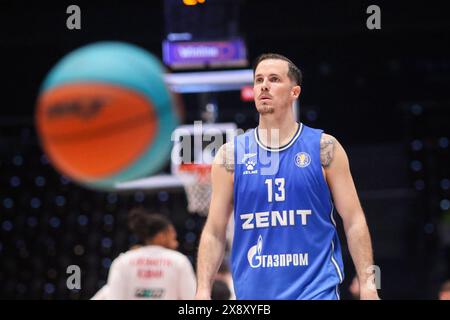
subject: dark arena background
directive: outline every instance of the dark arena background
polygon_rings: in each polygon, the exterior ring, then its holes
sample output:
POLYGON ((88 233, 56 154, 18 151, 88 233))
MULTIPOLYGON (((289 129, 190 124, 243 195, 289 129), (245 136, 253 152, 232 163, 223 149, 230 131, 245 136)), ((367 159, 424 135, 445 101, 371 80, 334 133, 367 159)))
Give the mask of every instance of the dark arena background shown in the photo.
MULTIPOLYGON (((372 236, 375 262, 381 269, 380 298, 385 299, 438 299, 439 288, 450 276, 450 154, 449 149, 450 101, 450 20, 442 2, 426 1, 322 1, 210 0, 202 1, 162 0, 156 1, 115 1, 51 2, 0 1, 1 87, 0 144, 0 299, 88 300, 105 284, 111 262, 137 241, 127 228, 127 214, 131 208, 138 206, 164 214, 172 220, 178 233, 179 251, 188 256, 195 268, 199 237, 205 221, 205 215, 187 212, 188 201, 183 187, 102 191, 83 187, 57 171, 51 163, 39 143, 34 116, 40 87, 49 70, 66 54, 84 45, 105 40, 122 41, 140 46, 157 56, 173 74, 251 69, 252 61, 263 52, 277 52, 291 58, 302 70, 304 77, 299 104, 299 119, 308 126, 323 129, 337 138, 347 151, 353 176, 372 236), (240 38, 245 49, 243 58, 233 64, 205 64, 180 67, 163 60, 163 43, 190 34, 190 41, 227 41, 240 38), (79 266, 81 273, 81 290, 67 289, 67 268, 71 265, 79 266), (81 29, 69 29, 66 24, 70 14, 65 10, 74 3, 81 11, 81 29), (381 29, 369 29, 367 7, 376 4, 381 10, 381 29)), ((253 101, 242 96, 242 90, 199 92, 187 91, 178 94, 184 105, 184 125, 204 118, 205 104, 215 107, 214 123, 233 123, 245 130, 256 126, 258 118, 253 101)), ((353 299, 348 288, 355 273, 345 240, 342 224, 338 224, 342 242, 346 277, 341 287, 342 299, 353 299)), ((160 172, 170 173, 170 159, 160 172)))

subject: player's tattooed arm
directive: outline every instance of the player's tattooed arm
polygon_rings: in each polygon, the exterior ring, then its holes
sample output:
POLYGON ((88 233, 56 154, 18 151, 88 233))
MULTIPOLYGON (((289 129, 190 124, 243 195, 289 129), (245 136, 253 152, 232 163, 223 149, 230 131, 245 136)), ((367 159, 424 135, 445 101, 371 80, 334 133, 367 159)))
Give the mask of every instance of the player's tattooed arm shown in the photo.
POLYGON ((320 144, 320 153, 321 163, 323 167, 328 167, 331 163, 333 160, 334 153, 335 147, 336 142, 334 137, 330 135, 326 134, 322 134, 320 144))
POLYGON ((225 143, 220 149, 221 157, 221 166, 225 168, 227 172, 232 173, 234 172, 234 146, 233 142, 227 142, 229 143, 225 143))

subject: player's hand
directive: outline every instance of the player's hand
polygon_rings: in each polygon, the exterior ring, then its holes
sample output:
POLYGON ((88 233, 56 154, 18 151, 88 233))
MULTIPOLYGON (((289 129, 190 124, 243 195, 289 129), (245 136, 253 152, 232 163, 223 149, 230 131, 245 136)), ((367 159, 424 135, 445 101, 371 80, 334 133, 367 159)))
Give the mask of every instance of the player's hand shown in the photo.
POLYGON ((207 291, 197 291, 195 296, 195 300, 211 300, 211 296, 209 292, 207 291))
POLYGON ((379 297, 376 289, 367 289, 365 290, 361 290, 360 295, 360 300, 381 300, 379 297))

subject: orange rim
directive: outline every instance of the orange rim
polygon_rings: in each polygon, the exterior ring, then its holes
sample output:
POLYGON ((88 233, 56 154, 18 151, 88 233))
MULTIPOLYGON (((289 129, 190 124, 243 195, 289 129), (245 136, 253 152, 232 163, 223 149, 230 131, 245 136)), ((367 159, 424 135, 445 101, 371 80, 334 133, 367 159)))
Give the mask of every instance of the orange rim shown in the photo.
POLYGON ((185 163, 179 165, 179 171, 182 172, 186 172, 199 175, 202 179, 207 177, 211 170, 211 164, 199 164, 191 163, 187 164, 185 163))

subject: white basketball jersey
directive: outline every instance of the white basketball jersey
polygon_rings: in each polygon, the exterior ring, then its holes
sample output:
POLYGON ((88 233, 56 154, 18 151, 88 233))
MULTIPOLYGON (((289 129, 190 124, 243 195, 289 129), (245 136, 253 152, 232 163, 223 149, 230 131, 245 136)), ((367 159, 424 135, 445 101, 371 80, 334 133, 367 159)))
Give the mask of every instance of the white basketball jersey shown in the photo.
POLYGON ((152 245, 128 251, 115 259, 112 263, 108 277, 107 286, 107 299, 114 300, 128 300, 135 299, 158 300, 185 300, 194 299, 196 288, 196 280, 194 270, 188 258, 179 252, 159 246, 152 245))

